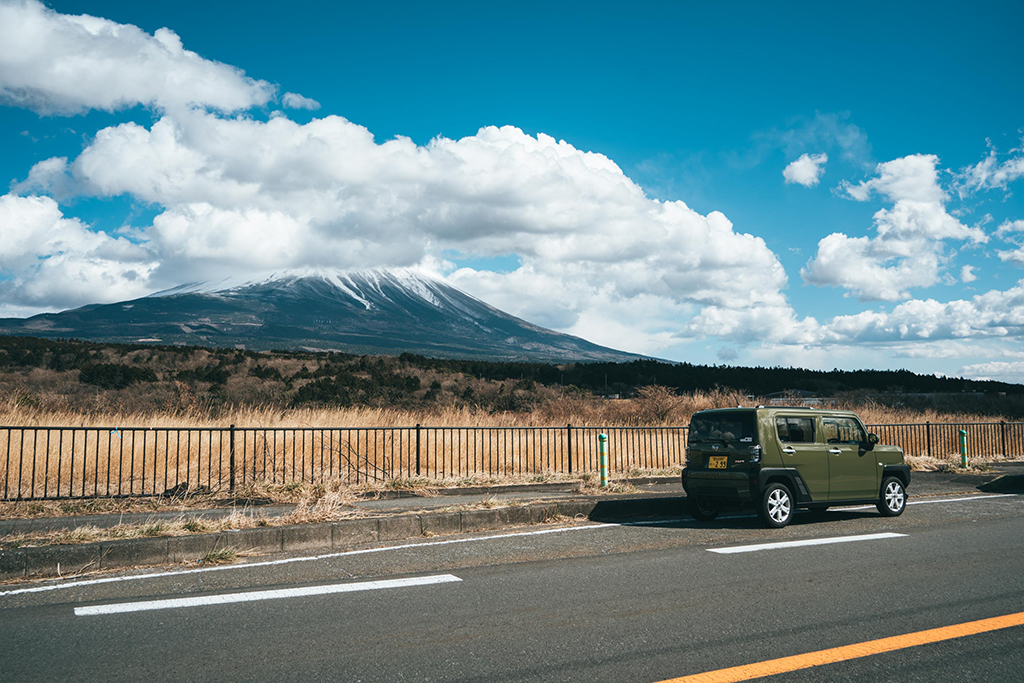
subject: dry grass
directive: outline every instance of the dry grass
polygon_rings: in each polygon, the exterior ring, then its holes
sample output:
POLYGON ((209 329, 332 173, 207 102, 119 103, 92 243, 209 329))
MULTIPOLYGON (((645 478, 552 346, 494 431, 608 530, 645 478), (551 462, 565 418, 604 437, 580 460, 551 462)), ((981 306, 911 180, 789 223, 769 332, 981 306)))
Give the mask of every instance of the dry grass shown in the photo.
POLYGON ((952 455, 945 457, 940 457, 905 455, 905 461, 916 471, 933 471, 953 473, 973 473, 989 471, 993 464, 1013 460, 1002 455, 984 456, 986 457, 970 456, 968 462, 968 467, 964 468, 961 464, 960 455, 952 455))
MULTIPOLYGON (((687 425, 694 412, 705 409, 767 403, 762 399, 750 399, 740 392, 728 390, 698 391, 677 395, 664 386, 641 387, 637 399, 605 400, 581 394, 566 394, 524 412, 495 412, 473 406, 448 404, 418 410, 386 407, 302 408, 282 410, 258 406, 231 407, 214 412, 193 408, 156 411, 113 411, 80 406, 51 410, 42 410, 19 401, 12 393, 0 401, 0 426, 47 426, 132 429, 165 428, 216 429, 230 426, 272 428, 305 427, 339 427, 350 428, 409 427, 420 424, 436 427, 532 427, 570 424, 581 427, 651 427, 687 425)), ((833 406, 856 411, 866 423, 984 422, 1000 419, 992 414, 892 407, 875 402, 858 400, 833 406)))
MULTIPOLYGON (((208 518, 183 514, 173 520, 153 520, 136 524, 120 524, 108 528, 86 525, 70 529, 13 534, 0 538, 0 549, 40 546, 91 543, 118 539, 177 536, 261 527, 272 527, 297 524, 335 521, 366 516, 365 512, 353 505, 357 499, 355 490, 338 482, 326 485, 308 486, 297 494, 290 492, 288 496, 298 497, 294 510, 289 514, 273 517, 264 516, 258 509, 250 508, 237 509, 225 516, 208 518)), ((522 501, 502 500, 489 496, 479 501, 445 507, 405 511, 409 514, 428 512, 446 512, 501 508, 525 505, 522 501)), ((634 489, 626 485, 618 488, 601 489, 602 492, 627 493, 634 489)), ((215 560, 204 558, 203 562, 211 562, 215 560)), ((269 486, 264 491, 272 491, 269 486)))
POLYGON ((86 525, 70 529, 14 534, 0 538, 0 547, 21 547, 41 545, 90 543, 116 539, 176 536, 252 528, 337 520, 359 516, 365 514, 353 506, 354 495, 340 486, 311 487, 302 493, 292 513, 275 517, 267 517, 254 508, 242 508, 234 510, 228 515, 216 517, 202 517, 183 514, 173 520, 153 520, 137 524, 121 524, 106 528, 86 525))
MULTIPOLYGON (((202 509, 224 504, 227 481, 227 432, 182 433, 158 431, 176 428, 207 430, 231 426, 270 428, 408 428, 417 424, 440 428, 513 428, 563 426, 609 428, 611 465, 614 476, 678 476, 683 452, 680 444, 656 443, 654 452, 640 448, 635 439, 618 437, 615 428, 687 425, 695 410, 758 403, 728 390, 698 391, 678 396, 665 387, 643 387, 638 398, 609 401, 570 392, 523 412, 494 412, 453 403, 422 410, 374 407, 278 410, 265 407, 228 408, 214 414, 194 407, 154 412, 111 412, 84 407, 44 410, 9 397, 0 401, 0 426, 55 426, 93 429, 87 448, 80 440, 74 446, 73 466, 67 432, 41 432, 37 443, 32 432, 12 432, 9 444, 0 443, 0 450, 19 453, 6 466, 0 462, 0 487, 8 497, 38 497, 42 493, 65 495, 73 467, 76 484, 75 495, 160 494, 174 491, 179 482, 189 481, 193 487, 175 496, 123 501, 18 504, 0 503, 0 516, 202 509)), ((425 494, 451 486, 473 486, 579 480, 558 472, 565 469, 566 430, 537 430, 535 442, 502 443, 503 432, 465 432, 459 445, 442 442, 438 456, 438 431, 429 436, 434 462, 423 465, 426 476, 417 477, 409 430, 364 443, 357 432, 311 433, 301 439, 299 470, 294 461, 298 434, 247 433, 238 447, 239 460, 248 463, 250 480, 254 471, 269 481, 313 481, 349 472, 347 495, 371 495, 391 490, 405 490, 425 494), (473 438, 472 455, 464 440, 473 438), (323 466, 326 451, 330 467, 323 466)), ((855 409, 868 424, 991 422, 992 415, 897 408, 862 401, 834 407, 855 409)), ((234 498, 299 503, 307 493, 308 484, 246 483, 234 498)), ((586 432, 587 444, 579 431, 573 443, 574 459, 587 448, 585 468, 594 466, 595 431, 586 432)), ((921 455, 920 439, 903 445, 909 458, 921 455)), ((932 452, 948 446, 949 436, 932 442, 932 452)), ((916 468, 930 466, 922 461, 910 460, 916 468)))

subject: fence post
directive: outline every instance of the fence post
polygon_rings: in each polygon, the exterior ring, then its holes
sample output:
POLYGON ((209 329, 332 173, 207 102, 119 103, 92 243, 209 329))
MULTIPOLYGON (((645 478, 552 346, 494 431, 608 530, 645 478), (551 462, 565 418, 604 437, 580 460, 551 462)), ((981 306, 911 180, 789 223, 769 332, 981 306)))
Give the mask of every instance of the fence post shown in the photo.
POLYGON ((572 446, 572 427, 571 423, 567 425, 567 443, 568 465, 568 474, 573 474, 572 446))
POLYGON ((929 420, 926 424, 926 455, 930 456, 932 455, 931 442, 931 424, 929 420))
POLYGON ((600 487, 604 488, 608 486, 609 463, 608 452, 608 435, 604 433, 599 433, 599 465, 600 487))
POLYGON ((421 449, 420 445, 421 441, 421 426, 418 422, 416 425, 416 472, 417 476, 421 476, 421 449))
POLYGON ((229 484, 230 492, 234 494, 236 487, 235 451, 235 425, 231 423, 229 430, 229 465, 230 479, 229 484))
POLYGON ((1001 454, 1005 457, 1009 457, 1007 453, 1006 444, 1006 422, 1001 419, 1000 424, 1001 448, 1002 452, 1001 454))

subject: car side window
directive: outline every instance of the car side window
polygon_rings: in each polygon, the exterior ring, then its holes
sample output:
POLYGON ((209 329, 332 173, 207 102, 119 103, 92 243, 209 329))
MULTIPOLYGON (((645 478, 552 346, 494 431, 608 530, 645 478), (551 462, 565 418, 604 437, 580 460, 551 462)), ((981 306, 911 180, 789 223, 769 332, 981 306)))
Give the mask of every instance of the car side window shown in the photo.
POLYGON ((814 419, 809 417, 776 417, 776 426, 779 440, 784 443, 811 443, 815 442, 814 426, 814 419))
POLYGON ((823 418, 823 426, 827 443, 832 444, 858 444, 866 442, 867 439, 863 429, 857 421, 851 418, 841 417, 834 417, 830 418, 823 418))

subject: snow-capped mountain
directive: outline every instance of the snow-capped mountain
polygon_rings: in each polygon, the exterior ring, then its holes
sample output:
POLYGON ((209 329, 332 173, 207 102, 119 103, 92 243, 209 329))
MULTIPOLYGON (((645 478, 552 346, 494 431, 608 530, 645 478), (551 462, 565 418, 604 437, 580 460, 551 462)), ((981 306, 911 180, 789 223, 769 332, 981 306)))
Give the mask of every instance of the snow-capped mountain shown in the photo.
POLYGON ((332 350, 360 354, 393 354, 408 352, 437 357, 563 362, 574 361, 630 361, 640 356, 602 347, 579 338, 547 330, 503 312, 426 273, 410 269, 341 272, 324 270, 289 271, 261 277, 189 283, 136 300, 111 304, 91 305, 55 314, 43 314, 24 319, 0 319, 0 334, 9 334, 82 339, 107 342, 239 346, 255 350, 280 349, 332 350))

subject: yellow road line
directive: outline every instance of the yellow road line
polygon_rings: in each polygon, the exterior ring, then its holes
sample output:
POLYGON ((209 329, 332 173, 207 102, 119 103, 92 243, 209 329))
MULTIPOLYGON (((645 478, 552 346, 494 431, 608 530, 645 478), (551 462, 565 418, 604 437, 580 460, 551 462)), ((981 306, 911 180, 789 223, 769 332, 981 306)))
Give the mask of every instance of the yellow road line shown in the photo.
POLYGON ((759 678, 872 655, 993 631, 1010 627, 1024 625, 1024 612, 1012 614, 891 637, 745 665, 665 680, 659 683, 731 683, 759 678))

